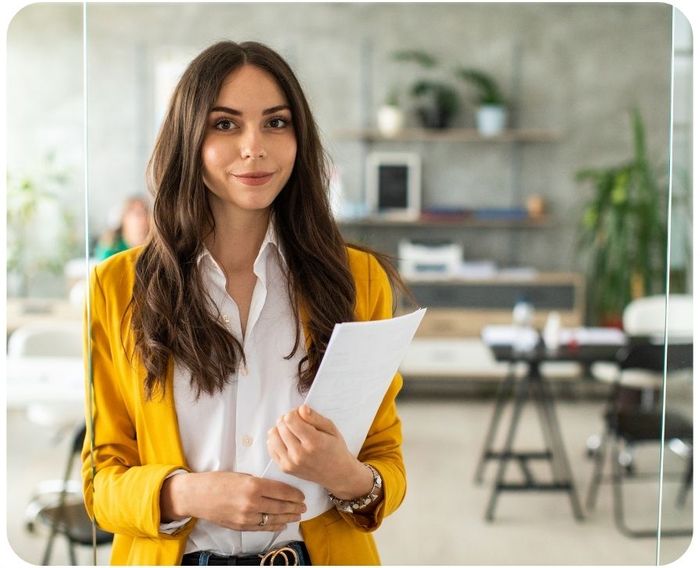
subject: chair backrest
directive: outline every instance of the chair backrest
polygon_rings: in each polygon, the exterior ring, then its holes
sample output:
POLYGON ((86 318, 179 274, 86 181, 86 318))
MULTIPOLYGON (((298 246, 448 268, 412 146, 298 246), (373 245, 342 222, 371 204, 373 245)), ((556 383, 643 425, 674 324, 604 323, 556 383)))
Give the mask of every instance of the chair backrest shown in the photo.
POLYGON ((83 349, 83 338, 82 323, 74 321, 58 321, 27 324, 16 329, 10 336, 8 342, 8 357, 81 357, 83 349))
MULTIPOLYGON (((623 326, 626 333, 631 336, 662 336, 664 332, 666 309, 666 295, 656 295, 641 298, 634 300, 628 304, 623 313, 623 326)), ((669 294, 668 312, 669 338, 690 340, 692 336, 692 296, 688 295, 669 294)))
POLYGON ((669 344, 666 350, 663 344, 653 343, 633 343, 621 349, 618 353, 618 361, 622 369, 643 369, 659 373, 663 372, 665 363, 668 371, 677 371, 685 369, 692 369, 693 363, 693 343, 669 344))

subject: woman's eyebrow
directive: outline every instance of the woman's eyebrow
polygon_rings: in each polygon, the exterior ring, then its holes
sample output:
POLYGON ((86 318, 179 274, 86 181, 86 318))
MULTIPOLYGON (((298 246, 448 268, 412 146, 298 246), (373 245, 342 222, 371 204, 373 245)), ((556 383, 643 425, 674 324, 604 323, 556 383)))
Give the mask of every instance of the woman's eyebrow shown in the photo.
MULTIPOLYGON (((219 111, 238 116, 240 116, 244 113, 238 110, 223 106, 216 106, 211 109, 210 112, 214 112, 219 111)), ((271 114, 283 110, 287 110, 291 111, 290 105, 279 105, 264 110, 261 114, 266 115, 271 114)))

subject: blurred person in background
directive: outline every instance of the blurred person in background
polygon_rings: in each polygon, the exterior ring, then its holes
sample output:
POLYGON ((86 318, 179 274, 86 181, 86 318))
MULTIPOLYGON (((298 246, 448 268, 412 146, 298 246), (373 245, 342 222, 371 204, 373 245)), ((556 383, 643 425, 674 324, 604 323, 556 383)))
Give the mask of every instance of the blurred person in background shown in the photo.
POLYGON ((145 243, 150 229, 150 207, 146 196, 130 196, 123 205, 117 227, 107 231, 100 237, 93 256, 98 260, 103 260, 117 253, 145 243))

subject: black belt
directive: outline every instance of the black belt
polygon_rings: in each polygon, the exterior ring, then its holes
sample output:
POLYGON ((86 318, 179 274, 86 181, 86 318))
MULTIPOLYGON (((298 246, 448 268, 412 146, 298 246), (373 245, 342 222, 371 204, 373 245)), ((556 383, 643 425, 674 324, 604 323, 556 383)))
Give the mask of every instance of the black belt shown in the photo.
POLYGON ((277 565, 291 566, 298 565, 311 565, 307 549, 302 541, 294 541, 274 549, 266 553, 243 555, 222 556, 206 551, 198 551, 185 554, 182 559, 181 565, 217 565, 221 566, 244 565, 268 566, 277 565))

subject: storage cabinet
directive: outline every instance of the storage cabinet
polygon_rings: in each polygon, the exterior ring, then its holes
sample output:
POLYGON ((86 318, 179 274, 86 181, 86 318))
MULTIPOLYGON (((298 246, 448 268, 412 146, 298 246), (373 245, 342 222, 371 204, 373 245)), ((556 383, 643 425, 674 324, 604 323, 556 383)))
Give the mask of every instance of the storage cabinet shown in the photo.
MULTIPOLYGON (((512 322, 512 307, 519 298, 525 297, 532 303, 535 310, 535 325, 541 329, 549 312, 556 311, 560 313, 562 325, 570 327, 583 325, 585 309, 584 300, 584 278, 578 273, 541 273, 531 279, 510 279, 498 278, 486 280, 413 281, 407 282, 420 306, 429 307, 418 333, 418 337, 478 337, 483 327, 489 324, 508 324, 512 322)), ((402 310, 407 310, 409 306, 403 305, 402 310)))

